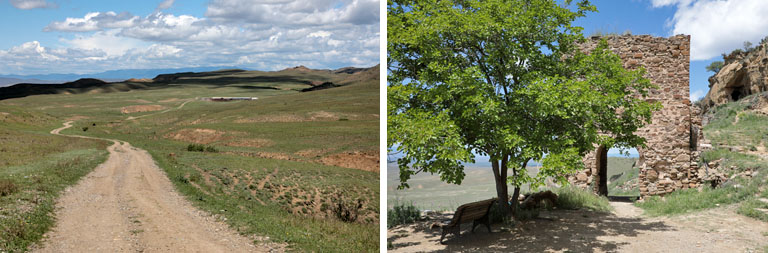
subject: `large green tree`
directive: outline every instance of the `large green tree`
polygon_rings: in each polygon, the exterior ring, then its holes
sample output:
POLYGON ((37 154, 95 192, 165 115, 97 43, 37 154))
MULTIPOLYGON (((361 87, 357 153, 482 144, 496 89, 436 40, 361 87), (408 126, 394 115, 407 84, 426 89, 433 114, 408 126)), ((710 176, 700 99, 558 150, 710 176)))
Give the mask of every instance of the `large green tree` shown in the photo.
MULTIPOLYGON (((567 183, 566 176, 584 167, 581 158, 597 145, 629 147, 643 146, 644 139, 633 134, 637 129, 650 121, 652 111, 658 108, 658 104, 649 104, 643 99, 653 85, 643 77, 644 69, 631 71, 623 68, 620 58, 611 52, 604 41, 588 55, 577 50, 577 43, 585 42, 581 28, 570 24, 577 18, 597 9, 587 1, 558 3, 550 0, 388 0, 388 87, 387 92, 388 128, 388 150, 403 154, 398 160, 400 187, 408 187, 407 180, 417 172, 437 173, 444 182, 460 184, 465 176, 463 162, 474 162, 474 153, 490 157, 498 198, 508 200, 508 183, 514 187, 513 200, 518 198, 520 187, 526 183, 540 187, 546 178, 553 178, 563 185, 567 183), (531 161, 540 161, 543 166, 536 175, 529 175, 526 165, 531 161)), ((512 210, 507 201, 500 201, 502 210, 507 213, 512 210)))

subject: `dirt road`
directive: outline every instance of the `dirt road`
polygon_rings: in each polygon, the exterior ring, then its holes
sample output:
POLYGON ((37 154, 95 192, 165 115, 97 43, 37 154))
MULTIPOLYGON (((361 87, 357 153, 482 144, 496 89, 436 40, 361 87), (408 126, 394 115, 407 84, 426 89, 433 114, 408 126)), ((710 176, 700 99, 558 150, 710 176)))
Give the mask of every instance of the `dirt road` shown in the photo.
MULTIPOLYGON (((452 238, 446 241, 446 245, 439 244, 440 228, 433 226, 435 221, 421 222, 406 226, 399 226, 388 230, 388 244, 391 252, 421 252, 430 251, 453 252, 718 252, 762 252, 768 244, 768 223, 749 218, 736 214, 735 205, 727 206, 684 215, 668 217, 645 217, 641 210, 630 203, 612 202, 614 213, 599 213, 575 210, 542 211, 541 218, 519 223, 515 226, 500 224, 492 225, 493 233, 489 234, 484 228, 477 228, 474 234, 465 229, 458 240, 452 238)), ((432 216, 439 220, 450 219, 451 213, 432 216)))
MULTIPOLYGON (((279 245, 254 245, 251 240, 239 235, 211 216, 196 209, 175 191, 171 183, 164 173, 157 167, 151 157, 146 151, 132 147, 129 143, 110 140, 115 143, 108 148, 110 154, 108 160, 87 175, 76 185, 67 189, 56 205, 57 224, 45 237, 43 244, 32 251, 45 252, 253 252, 284 251, 279 245)), ((50 132, 56 134, 72 125, 70 120, 61 127, 50 132)))

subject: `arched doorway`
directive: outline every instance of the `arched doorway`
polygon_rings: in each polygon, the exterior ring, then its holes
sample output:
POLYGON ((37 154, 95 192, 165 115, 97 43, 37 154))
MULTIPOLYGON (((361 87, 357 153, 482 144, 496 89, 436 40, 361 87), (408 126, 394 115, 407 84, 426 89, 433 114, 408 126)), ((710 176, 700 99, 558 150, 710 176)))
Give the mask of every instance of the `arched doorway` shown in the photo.
POLYGON ((602 196, 608 196, 608 186, 607 188, 608 180, 607 182, 608 177, 607 168, 607 154, 608 148, 607 150, 604 146, 600 146, 597 150, 596 155, 596 167, 598 171, 597 175, 598 179, 594 181, 597 182, 597 193, 602 196))
POLYGON ((617 148, 608 148, 601 146, 596 151, 595 158, 596 178, 594 178, 595 186, 595 192, 602 196, 621 197, 635 197, 639 196, 639 187, 638 182, 639 168, 643 158, 639 150, 635 148, 622 150, 617 148))

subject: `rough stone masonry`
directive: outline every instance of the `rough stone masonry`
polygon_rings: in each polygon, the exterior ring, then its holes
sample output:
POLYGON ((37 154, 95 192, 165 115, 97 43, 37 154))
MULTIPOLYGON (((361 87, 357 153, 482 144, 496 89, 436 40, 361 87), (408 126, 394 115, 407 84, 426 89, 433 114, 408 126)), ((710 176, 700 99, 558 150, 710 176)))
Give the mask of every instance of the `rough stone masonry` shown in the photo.
MULTIPOLYGON (((677 190, 698 187, 701 182, 699 175, 698 161, 700 152, 697 147, 701 134, 701 121, 698 107, 692 106, 689 97, 690 36, 678 35, 667 38, 655 37, 648 35, 625 35, 619 36, 593 37, 580 47, 584 51, 592 51, 601 39, 605 39, 612 51, 620 56, 626 69, 635 69, 643 65, 647 72, 644 76, 659 87, 649 92, 648 101, 659 101, 663 108, 652 115, 652 123, 638 130, 636 134, 647 139, 645 148, 637 147, 639 159, 634 167, 639 169, 638 183, 641 197, 652 195, 662 195, 677 190)), ((591 188, 595 192, 602 195, 607 195, 606 163, 608 147, 598 147, 583 158, 586 169, 568 177, 574 185, 584 188, 591 188)))

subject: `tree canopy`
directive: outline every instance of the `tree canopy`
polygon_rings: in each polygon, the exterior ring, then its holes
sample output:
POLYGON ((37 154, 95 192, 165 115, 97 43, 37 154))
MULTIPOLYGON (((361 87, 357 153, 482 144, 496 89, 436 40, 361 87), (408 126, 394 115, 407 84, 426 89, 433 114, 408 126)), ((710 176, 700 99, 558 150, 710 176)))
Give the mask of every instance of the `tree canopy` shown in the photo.
POLYGON ((714 72, 715 74, 719 72, 721 70, 724 65, 723 61, 714 61, 705 67, 707 71, 714 72))
MULTIPOLYGON (((650 120, 652 111, 660 107, 643 99, 654 86, 644 77, 644 69, 625 70, 619 57, 610 51, 604 40, 589 54, 583 54, 576 45, 585 41, 581 28, 570 23, 597 9, 585 0, 572 5, 569 0, 562 4, 548 0, 388 0, 388 87, 387 92, 388 130, 388 148, 404 154, 398 161, 401 187, 408 187, 407 180, 417 172, 437 173, 444 182, 460 184, 465 176, 462 162, 474 163, 474 153, 490 157, 499 199, 508 199, 507 184, 514 185, 516 195, 523 184, 542 185, 546 178, 553 178, 564 185, 567 181, 565 176, 583 168, 582 157, 598 145, 631 147, 642 146, 645 140, 633 133, 650 120), (543 166, 534 177, 527 173, 526 166, 529 161, 540 161, 543 166)), ((509 208, 506 201, 500 201, 506 212, 509 208)))

